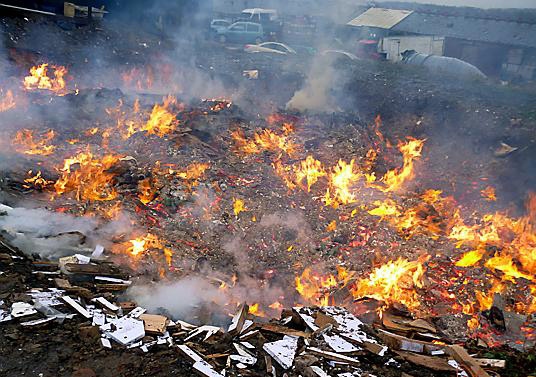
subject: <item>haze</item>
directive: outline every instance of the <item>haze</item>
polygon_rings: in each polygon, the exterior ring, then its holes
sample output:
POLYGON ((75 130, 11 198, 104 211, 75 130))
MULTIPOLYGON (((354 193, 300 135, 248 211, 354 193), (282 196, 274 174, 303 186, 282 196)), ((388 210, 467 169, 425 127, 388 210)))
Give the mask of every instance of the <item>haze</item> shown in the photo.
POLYGON ((461 6, 467 6, 485 8, 536 8, 536 0, 511 0, 507 1, 503 0, 413 0, 417 3, 434 4, 440 5, 461 6))

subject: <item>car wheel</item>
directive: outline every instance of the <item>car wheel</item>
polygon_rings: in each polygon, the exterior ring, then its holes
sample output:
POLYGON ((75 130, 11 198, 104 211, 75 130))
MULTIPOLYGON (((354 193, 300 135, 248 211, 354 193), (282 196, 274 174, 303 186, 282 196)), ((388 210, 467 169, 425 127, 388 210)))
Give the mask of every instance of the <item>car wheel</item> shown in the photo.
POLYGON ((221 43, 225 43, 227 40, 227 39, 225 35, 221 35, 219 38, 219 40, 221 43))
POLYGON ((258 36, 255 40, 255 42, 258 46, 261 42, 262 44, 262 39, 259 37, 258 36))

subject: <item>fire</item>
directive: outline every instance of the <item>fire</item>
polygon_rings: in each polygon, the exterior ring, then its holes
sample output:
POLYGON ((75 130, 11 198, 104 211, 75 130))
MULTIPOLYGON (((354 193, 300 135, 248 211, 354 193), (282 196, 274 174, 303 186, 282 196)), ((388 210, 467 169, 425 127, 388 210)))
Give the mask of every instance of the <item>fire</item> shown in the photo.
POLYGON ((304 161, 301 161, 300 165, 294 169, 296 176, 296 182, 299 184, 305 179, 307 183, 307 191, 310 192, 311 186, 317 182, 320 177, 326 176, 326 173, 323 167, 321 162, 313 158, 310 154, 304 161))
POLYGON ((506 255, 497 253, 497 254, 486 262, 485 265, 487 268, 498 270, 504 273, 505 279, 515 282, 513 279, 522 278, 529 280, 533 280, 535 278, 530 274, 521 272, 515 264, 513 260, 511 255, 506 255))
POLYGON ((336 287, 341 287, 345 286, 353 275, 353 273, 349 273, 343 266, 337 266, 337 275, 331 275, 323 276, 314 272, 309 268, 305 268, 301 275, 295 277, 295 283, 296 291, 309 303, 322 306, 326 306, 330 304, 330 290, 336 287))
POLYGON ((374 216, 379 216, 382 220, 387 217, 399 216, 400 214, 398 207, 395 201, 390 199, 386 199, 385 201, 375 201, 374 204, 376 208, 369 210, 368 213, 374 216))
POLYGON ((328 232, 332 232, 336 230, 337 228, 337 224, 336 220, 332 220, 328 225, 326 228, 327 233, 328 232))
POLYGON ((489 186, 484 189, 485 190, 481 190, 481 194, 483 198, 484 198, 488 201, 495 201, 497 200, 495 188, 491 186, 489 186))
POLYGON ((374 298, 389 305, 396 303, 403 303, 408 309, 413 310, 420 306, 419 297, 416 288, 423 288, 423 277, 425 270, 423 264, 429 257, 422 257, 415 261, 410 261, 399 257, 396 261, 391 261, 373 270, 368 278, 363 278, 356 282, 352 289, 352 293, 355 299, 366 297, 374 298))
MULTIPOLYGON (((176 109, 183 110, 183 105, 178 103, 177 99, 172 96, 168 96, 163 99, 163 104, 155 104, 149 114, 142 112, 139 99, 136 99, 133 105, 132 111, 125 110, 123 101, 121 99, 115 108, 106 108, 107 114, 114 118, 116 122, 116 128, 122 138, 126 140, 136 133, 145 131, 148 135, 155 135, 161 138, 177 129, 179 122, 173 113, 176 109)), ((108 129, 103 132, 103 136, 109 137, 112 130, 108 129)))
POLYGON ((189 165, 188 166, 185 170, 177 172, 177 176, 183 179, 193 181, 197 180, 204 176, 205 171, 210 167, 210 163, 193 163, 189 165))
POLYGON ((462 258, 455 263, 456 266, 461 267, 469 267, 474 265, 480 261, 484 255, 484 250, 474 250, 468 252, 464 254, 462 258))
POLYGON ((55 138, 55 133, 52 129, 43 134, 42 136, 38 137, 34 135, 34 131, 27 129, 22 129, 17 132, 12 142, 18 152, 30 155, 40 155, 44 156, 52 154, 56 148, 56 147, 52 145, 47 145, 55 138))
POLYGON ((171 106, 177 104, 176 98, 172 96, 167 96, 164 100, 163 105, 155 104, 153 108, 149 119, 142 129, 144 131, 151 135, 152 134, 161 138, 175 130, 178 124, 178 121, 170 111, 171 106))
POLYGON ((63 167, 59 169, 61 175, 54 185, 57 196, 70 192, 75 192, 77 200, 89 200, 104 201, 111 200, 117 197, 117 193, 113 186, 114 174, 108 170, 116 164, 119 159, 116 155, 109 154, 99 158, 95 157, 88 149, 86 152, 81 152, 77 155, 64 161, 63 167))
POLYGON ((294 165, 289 165, 283 164, 279 158, 274 161, 272 165, 278 176, 282 178, 286 184, 288 188, 292 190, 296 188, 297 186, 304 187, 303 182, 305 180, 308 192, 310 192, 312 185, 316 183, 320 178, 326 176, 327 174, 323 167, 322 163, 309 155, 306 159, 301 161, 294 165))
POLYGON ((152 88, 155 79, 153 70, 151 66, 147 66, 146 69, 143 69, 135 67, 126 72, 121 75, 124 84, 128 87, 135 87, 139 91, 148 90, 152 88))
POLYGON ((41 171, 38 171, 34 176, 32 170, 30 170, 27 174, 31 177, 24 180, 25 184, 24 187, 27 188, 34 188, 39 189, 41 190, 54 183, 54 181, 46 180, 42 175, 41 171))
POLYGON ((63 66, 57 66, 53 65, 49 67, 54 68, 53 77, 49 77, 48 73, 49 63, 45 63, 38 66, 35 66, 30 69, 30 75, 24 78, 24 88, 27 90, 33 90, 40 89, 49 90, 59 95, 64 95, 66 92, 66 83, 64 77, 67 73, 67 68, 63 66))
POLYGON ((414 161, 420 157, 425 140, 421 140, 408 137, 408 141, 399 143, 398 147, 403 156, 403 164, 402 168, 393 169, 388 171, 381 179, 381 181, 385 186, 374 186, 377 188, 385 192, 391 192, 399 190, 404 183, 414 177, 414 161))
POLYGON ((298 147, 289 137, 293 130, 292 126, 289 124, 284 124, 281 134, 268 129, 263 129, 255 132, 252 139, 247 139, 242 130, 238 129, 232 132, 231 136, 234 141, 236 148, 244 154, 258 154, 264 151, 277 152, 282 151, 291 156, 296 152, 298 147))
POLYGON ((2 89, 0 89, 0 112, 4 112, 13 108, 17 105, 16 104, 13 94, 11 90, 7 90, 7 91, 4 95, 4 93, 2 89))
POLYGON ((157 190, 154 186, 155 183, 153 179, 149 178, 145 178, 145 179, 139 181, 138 184, 138 190, 139 192, 138 197, 140 201, 144 204, 147 204, 154 200, 157 190))
POLYGON ((148 232, 145 236, 141 236, 137 238, 131 240, 127 242, 127 252, 131 255, 135 257, 139 257, 145 253, 152 250, 161 250, 163 253, 167 264, 171 266, 171 260, 173 253, 171 249, 166 247, 162 241, 155 235, 148 232))
POLYGON ((329 174, 329 186, 326 192, 324 199, 326 205, 332 205, 333 207, 337 207, 341 204, 348 204, 356 201, 355 193, 352 190, 352 186, 361 179, 361 174, 355 172, 355 160, 351 160, 349 164, 342 160, 339 160, 338 162, 329 174))
POLYGON ((265 317, 266 315, 262 309, 260 309, 260 307, 259 303, 256 303, 249 306, 248 313, 258 317, 265 317))
POLYGON ((242 212, 246 210, 245 204, 243 200, 239 199, 234 199, 233 206, 233 210, 236 218, 237 217, 238 219, 238 215, 242 212))

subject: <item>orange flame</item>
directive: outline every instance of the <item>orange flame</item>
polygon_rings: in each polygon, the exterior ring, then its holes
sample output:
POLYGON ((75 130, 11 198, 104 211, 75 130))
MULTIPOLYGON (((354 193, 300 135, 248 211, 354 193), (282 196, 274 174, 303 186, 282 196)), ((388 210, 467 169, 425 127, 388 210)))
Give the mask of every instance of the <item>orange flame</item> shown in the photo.
POLYGON ((356 173, 354 165, 355 161, 351 160, 349 164, 342 160, 339 160, 337 164, 329 174, 329 186, 324 197, 325 204, 337 207, 341 204, 346 204, 354 202, 357 200, 355 194, 352 189, 353 185, 358 182, 362 175, 360 173, 356 173))
POLYGON ((70 192, 75 192, 77 200, 88 200, 105 201, 114 199, 117 195, 117 193, 113 186, 114 174, 108 170, 117 163, 120 157, 110 154, 106 155, 99 159, 94 156, 88 149, 86 152, 81 152, 77 155, 64 161, 63 167, 59 169, 61 176, 54 185, 57 195, 61 195, 70 192))
POLYGON ((24 88, 27 90, 33 90, 40 89, 52 91, 58 95, 62 95, 66 94, 66 83, 64 77, 67 73, 66 67, 62 66, 50 66, 54 69, 53 78, 48 76, 48 70, 49 64, 45 63, 38 66, 35 66, 30 69, 30 75, 24 78, 24 88))
POLYGON ((52 130, 50 130, 45 133, 39 138, 35 137, 34 131, 27 129, 22 129, 17 132, 12 142, 15 146, 17 151, 21 153, 32 155, 49 155, 53 153, 56 147, 52 145, 48 145, 51 140, 55 137, 55 132, 52 130))
POLYGON ((399 143, 398 147, 403 156, 403 164, 402 168, 399 168, 388 171, 381 179, 384 186, 378 186, 376 187, 385 192, 391 192, 396 191, 407 181, 414 177, 414 161, 421 156, 422 149, 424 145, 425 140, 420 140, 408 137, 408 141, 399 143))
POLYGON ((238 129, 232 132, 231 136, 234 141, 236 148, 244 154, 258 154, 264 151, 277 152, 282 151, 291 156, 297 151, 297 145, 288 137, 293 130, 292 126, 288 124, 284 124, 281 135, 271 130, 267 129, 256 131, 252 139, 246 138, 242 130, 238 129))
POLYGON ((425 270, 423 263, 430 257, 424 256, 415 261, 408 261, 407 259, 399 258, 395 261, 391 261, 373 270, 369 277, 361 279, 352 287, 352 293, 355 299, 366 297, 374 298, 384 302, 388 305, 395 303, 403 303, 408 309, 413 310, 420 306, 419 297, 415 288, 422 288, 423 284, 423 277, 425 270))

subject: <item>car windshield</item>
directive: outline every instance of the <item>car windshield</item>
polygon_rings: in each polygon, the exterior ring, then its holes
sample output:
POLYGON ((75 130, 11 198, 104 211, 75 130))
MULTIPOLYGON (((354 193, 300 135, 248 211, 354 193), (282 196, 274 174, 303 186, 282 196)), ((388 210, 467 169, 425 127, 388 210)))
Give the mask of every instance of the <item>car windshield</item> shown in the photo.
POLYGON ((235 24, 230 27, 230 30, 235 31, 245 31, 246 29, 246 28, 245 24, 239 23, 241 24, 235 24))

